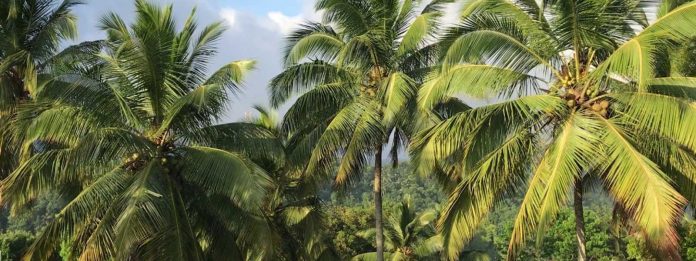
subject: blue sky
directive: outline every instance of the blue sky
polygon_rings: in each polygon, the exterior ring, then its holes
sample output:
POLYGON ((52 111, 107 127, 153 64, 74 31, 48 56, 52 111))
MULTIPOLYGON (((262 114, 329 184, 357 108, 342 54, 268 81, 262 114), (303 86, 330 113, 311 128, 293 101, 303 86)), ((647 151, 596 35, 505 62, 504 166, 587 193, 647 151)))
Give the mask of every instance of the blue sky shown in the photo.
MULTIPOLYGON (((317 20, 318 16, 313 10, 314 0, 148 0, 161 5, 168 4, 174 4, 174 13, 178 21, 182 22, 188 15, 193 7, 197 7, 197 14, 199 25, 203 25, 222 20, 227 22, 228 29, 218 44, 219 54, 210 62, 209 71, 216 69, 225 64, 240 59, 252 59, 257 61, 257 69, 250 74, 244 85, 244 91, 229 104, 229 108, 224 121, 237 121, 252 113, 252 105, 268 105, 267 85, 270 79, 279 73, 282 68, 282 52, 284 45, 284 36, 303 21, 308 19, 317 20)), ((78 19, 79 38, 75 43, 83 41, 100 39, 105 36, 98 28, 99 19, 108 12, 113 12, 119 14, 128 22, 132 20, 134 15, 134 0, 85 0, 86 4, 80 6, 74 9, 78 19)), ((279 109, 282 113, 288 106, 279 109)))

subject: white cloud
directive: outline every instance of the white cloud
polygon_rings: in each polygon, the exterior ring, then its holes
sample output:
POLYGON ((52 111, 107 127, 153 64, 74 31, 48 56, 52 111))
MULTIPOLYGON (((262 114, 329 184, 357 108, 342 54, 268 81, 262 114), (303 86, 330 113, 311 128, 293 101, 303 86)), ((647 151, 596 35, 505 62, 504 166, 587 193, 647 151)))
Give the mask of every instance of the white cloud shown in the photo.
POLYGON ((302 0, 301 8, 300 14, 295 15, 293 16, 287 15, 279 11, 275 11, 267 13, 266 18, 270 23, 268 23, 269 29, 277 31, 285 35, 291 32, 295 29, 301 24, 305 21, 317 21, 320 19, 321 15, 314 10, 315 0, 302 0))
POLYGON ((289 34, 292 30, 296 29, 298 25, 302 23, 305 19, 301 16, 287 16, 280 12, 268 12, 267 17, 272 23, 275 29, 279 30, 282 34, 289 34))
POLYGON ((223 18, 227 23, 229 27, 233 27, 235 25, 237 17, 238 16, 236 10, 228 8, 224 8, 219 12, 219 16, 223 18))

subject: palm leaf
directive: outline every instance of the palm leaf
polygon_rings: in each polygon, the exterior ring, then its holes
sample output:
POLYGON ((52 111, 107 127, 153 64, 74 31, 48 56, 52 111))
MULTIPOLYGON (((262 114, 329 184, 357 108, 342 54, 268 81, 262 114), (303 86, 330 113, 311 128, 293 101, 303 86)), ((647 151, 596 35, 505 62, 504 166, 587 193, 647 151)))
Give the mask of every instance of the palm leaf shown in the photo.
POLYGON ((599 168, 604 175, 605 184, 610 192, 622 206, 629 211, 631 217, 643 231, 651 245, 669 255, 677 255, 678 239, 674 226, 681 214, 682 208, 686 201, 670 184, 670 180, 657 165, 638 151, 633 144, 631 134, 625 132, 619 123, 613 120, 600 120, 599 124, 604 127, 605 131, 602 138, 605 146, 605 160, 600 162, 599 168))

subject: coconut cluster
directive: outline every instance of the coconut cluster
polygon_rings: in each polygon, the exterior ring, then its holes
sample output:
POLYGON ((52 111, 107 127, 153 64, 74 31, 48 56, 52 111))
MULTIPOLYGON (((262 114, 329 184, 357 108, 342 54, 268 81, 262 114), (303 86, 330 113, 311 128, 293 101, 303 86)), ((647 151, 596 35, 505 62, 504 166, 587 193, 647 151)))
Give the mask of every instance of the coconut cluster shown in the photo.
POLYGON ((362 96, 372 97, 376 96, 378 92, 378 88, 383 78, 388 77, 386 69, 380 66, 375 66, 368 72, 367 77, 366 83, 360 87, 360 92, 362 96))
POLYGON ((580 107, 585 109, 589 109, 599 114, 603 117, 607 117, 609 115, 610 105, 610 101, 606 99, 596 99, 598 96, 603 94, 600 90, 587 89, 583 94, 583 91, 578 89, 568 89, 563 96, 566 100, 567 107, 574 108, 580 107))
POLYGON ((130 171, 137 171, 142 169, 151 159, 158 160, 163 167, 163 173, 169 173, 173 169, 177 169, 182 167, 179 160, 177 160, 178 156, 174 151, 176 148, 175 144, 167 143, 166 144, 162 144, 157 147, 158 155, 153 158, 147 155, 142 155, 139 153, 133 153, 131 156, 124 159, 123 168, 130 171))
POLYGON ((373 87, 361 86, 360 88, 360 92, 362 96, 373 97, 375 97, 377 93, 377 88, 373 87))
POLYGON ((160 163, 163 167, 163 173, 169 173, 173 170, 181 167, 180 165, 181 161, 177 159, 177 154, 173 153, 176 148, 174 144, 170 143, 159 145, 158 149, 162 156, 159 157, 160 163))
POLYGON ((138 170, 145 166, 145 165, 147 161, 147 157, 142 155, 138 153, 134 153, 129 157, 127 157, 124 161, 123 168, 127 170, 132 171, 138 170))
POLYGON ((172 155, 167 155, 169 156, 164 156, 160 158, 160 163, 163 167, 162 171, 166 174, 170 173, 173 169, 177 169, 179 166, 179 161, 172 155))
POLYGON ((584 88, 578 84, 576 80, 568 76, 565 76, 558 81, 559 88, 558 89, 560 96, 566 100, 566 104, 569 108, 574 109, 582 108, 591 110, 603 117, 607 117, 610 113, 610 102, 606 99, 595 99, 599 96, 605 94, 597 88, 584 88))
POLYGON ((603 100, 599 101, 596 101, 591 104, 591 109, 595 112, 599 113, 601 116, 606 118, 608 116, 608 112, 610 104, 608 100, 603 100))
POLYGON ((414 254, 414 250, 410 247, 402 247, 401 250, 402 253, 407 256, 412 256, 414 254))

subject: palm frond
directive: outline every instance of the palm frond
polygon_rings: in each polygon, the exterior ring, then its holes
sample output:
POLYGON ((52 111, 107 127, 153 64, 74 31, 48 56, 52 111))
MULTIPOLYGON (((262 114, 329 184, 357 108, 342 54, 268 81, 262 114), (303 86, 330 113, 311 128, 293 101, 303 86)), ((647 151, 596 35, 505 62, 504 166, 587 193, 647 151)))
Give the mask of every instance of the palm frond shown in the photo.
POLYGON ((335 58, 345 44, 339 35, 331 27, 316 23, 305 23, 302 27, 291 34, 288 38, 288 44, 285 53, 285 62, 286 66, 291 66, 297 64, 305 59, 313 60, 317 59, 325 61, 330 61, 335 58))
POLYGON ((513 231, 508 250, 508 258, 514 258, 517 254, 518 249, 523 245, 532 231, 537 231, 537 242, 539 242, 547 226, 553 219, 558 212, 567 202, 570 191, 577 180, 582 178, 583 172, 582 166, 591 166, 596 158, 590 157, 596 149, 597 138, 595 134, 598 128, 597 124, 592 124, 591 120, 579 114, 571 114, 563 124, 552 144, 547 149, 535 169, 514 224, 513 231))
POLYGON ((444 72, 437 74, 429 81, 424 84, 419 91, 418 100, 420 108, 426 110, 432 108, 437 104, 443 101, 445 97, 449 97, 456 93, 461 93, 477 97, 495 96, 500 94, 511 93, 516 90, 521 89, 534 88, 537 80, 535 77, 509 69, 489 65, 467 64, 453 66, 444 72))
POLYGON ((677 222, 686 201, 671 185, 671 181, 657 165, 637 150, 633 144, 631 133, 627 133, 619 122, 604 119, 597 123, 605 129, 602 139, 605 146, 605 161, 598 162, 600 171, 605 179, 605 185, 614 198, 628 211, 631 217, 644 232, 648 241, 656 248, 669 255, 678 255, 678 237, 673 225, 677 222))
POLYGON ((352 74, 344 69, 335 66, 321 61, 315 61, 294 65, 287 68, 281 73, 273 78, 269 84, 269 90, 271 94, 271 102, 272 106, 277 107, 290 98, 292 94, 312 89, 319 85, 340 82, 351 82, 352 78, 352 74))
POLYGON ((194 146, 195 147, 184 148, 183 166, 181 173, 183 178, 207 192, 226 196, 249 210, 253 210, 259 206, 266 189, 270 186, 270 181, 268 176, 256 165, 238 154, 214 148, 194 146))
POLYGON ((121 196, 121 194, 129 185, 134 179, 133 175, 119 168, 101 176, 95 183, 90 185, 89 188, 83 191, 63 208, 52 222, 48 226, 37 238, 37 239, 27 251, 25 258, 28 260, 43 260, 49 257, 58 246, 64 236, 72 234, 91 223, 84 221, 103 215, 105 211, 103 206, 108 205, 121 196))

